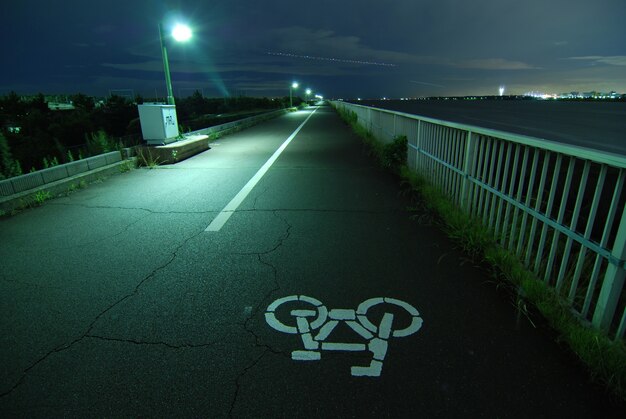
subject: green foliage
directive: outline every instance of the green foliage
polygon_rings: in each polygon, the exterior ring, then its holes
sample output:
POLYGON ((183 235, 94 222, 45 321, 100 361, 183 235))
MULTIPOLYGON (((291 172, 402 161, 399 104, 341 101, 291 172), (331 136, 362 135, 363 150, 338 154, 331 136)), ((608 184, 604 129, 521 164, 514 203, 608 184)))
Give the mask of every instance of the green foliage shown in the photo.
POLYGON ((398 136, 390 143, 384 145, 382 149, 380 160, 383 167, 398 173, 400 169, 400 167, 406 164, 408 141, 406 136, 398 136))
POLYGON ((52 196, 50 192, 45 190, 41 190, 36 193, 34 197, 34 201, 36 205, 40 205, 44 203, 46 201, 52 198, 52 196))
POLYGON ((76 109, 80 109, 89 112, 93 111, 95 107, 95 103, 93 98, 80 93, 71 96, 71 100, 76 109))
POLYGON ((370 152, 378 161, 381 166, 399 175, 402 166, 406 164, 408 141, 406 136, 399 136, 393 139, 390 143, 384 144, 377 140, 372 134, 361 127, 358 123, 358 118, 356 113, 351 111, 338 109, 337 110, 341 118, 353 128, 358 135, 362 137, 364 141, 370 147, 370 152))
POLYGON ((124 173, 129 171, 134 168, 135 164, 133 160, 127 160, 123 162, 118 166, 121 173, 124 173))
POLYGON ((68 196, 69 194, 81 189, 83 189, 87 187, 87 182, 84 180, 80 180, 78 184, 72 183, 68 188, 67 192, 68 196))
POLYGON ((67 162, 71 162, 75 161, 74 157, 69 149, 67 152, 67 162))
POLYGON ((44 157, 43 160, 43 168, 47 168, 54 167, 59 165, 59 161, 58 161, 57 157, 53 157, 49 159, 46 157, 44 157))
POLYGON ((19 161, 14 160, 7 140, 4 135, 0 131, 0 179, 9 178, 15 176, 22 175, 22 170, 19 161))
POLYGON ((109 137, 104 130, 99 130, 95 133, 91 133, 86 139, 87 150, 90 155, 96 155, 109 152, 120 148, 117 142, 109 137))
POLYGON ((19 176, 23 174, 23 170, 22 169, 21 164, 18 160, 14 160, 13 171, 13 176, 19 176))
POLYGON ((149 147, 137 147, 137 162, 139 166, 143 166, 152 169, 156 168, 159 163, 159 157, 154 155, 149 147))

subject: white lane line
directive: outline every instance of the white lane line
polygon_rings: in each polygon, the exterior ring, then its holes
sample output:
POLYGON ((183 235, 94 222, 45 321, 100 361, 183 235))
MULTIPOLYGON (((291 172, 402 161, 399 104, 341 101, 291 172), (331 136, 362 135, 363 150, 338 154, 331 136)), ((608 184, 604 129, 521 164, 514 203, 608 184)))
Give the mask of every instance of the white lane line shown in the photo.
POLYGON ((315 108, 305 120, 285 141, 237 194, 213 220, 205 230, 206 232, 215 231, 219 231, 224 225, 235 211, 273 164, 284 150, 295 137, 308 121, 318 108, 315 108))

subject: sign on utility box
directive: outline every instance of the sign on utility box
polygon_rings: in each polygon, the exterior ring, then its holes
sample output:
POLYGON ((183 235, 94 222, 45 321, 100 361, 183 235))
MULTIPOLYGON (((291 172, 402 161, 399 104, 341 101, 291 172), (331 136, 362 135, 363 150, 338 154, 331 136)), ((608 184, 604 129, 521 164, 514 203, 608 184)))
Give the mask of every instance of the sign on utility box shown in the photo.
POLYGON ((164 145, 176 141, 179 134, 175 105, 155 104, 140 104, 138 107, 143 138, 151 145, 164 145))

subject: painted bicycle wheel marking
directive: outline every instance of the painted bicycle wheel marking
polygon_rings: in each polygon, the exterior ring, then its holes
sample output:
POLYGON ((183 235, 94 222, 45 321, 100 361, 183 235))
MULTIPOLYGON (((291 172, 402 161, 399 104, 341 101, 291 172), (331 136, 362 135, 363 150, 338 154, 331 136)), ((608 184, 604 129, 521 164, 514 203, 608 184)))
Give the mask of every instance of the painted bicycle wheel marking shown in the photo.
POLYGON ((368 351, 372 353, 372 359, 369 366, 351 366, 351 372, 352 376, 362 376, 377 377, 381 375, 383 364, 388 348, 388 340, 392 337, 396 338, 409 336, 415 333, 421 328, 423 321, 418 312, 412 305, 398 299, 383 297, 371 298, 361 303, 356 310, 350 309, 333 309, 329 310, 317 299, 302 295, 293 295, 277 299, 268 306, 265 313, 265 319, 269 326, 278 331, 283 333, 300 335, 305 350, 292 350, 292 359, 296 361, 321 361, 321 351, 347 351, 351 352, 368 351), (399 330, 393 330, 394 313, 385 312, 379 324, 374 324, 367 316, 368 311, 377 305, 392 305, 402 308, 410 317, 412 322, 406 327, 399 330), (325 342, 336 326, 343 322, 367 342, 364 343, 325 342), (295 326, 286 325, 276 318, 276 311, 281 305, 292 302, 300 302, 312 305, 312 309, 291 310, 290 315, 295 318, 295 326))

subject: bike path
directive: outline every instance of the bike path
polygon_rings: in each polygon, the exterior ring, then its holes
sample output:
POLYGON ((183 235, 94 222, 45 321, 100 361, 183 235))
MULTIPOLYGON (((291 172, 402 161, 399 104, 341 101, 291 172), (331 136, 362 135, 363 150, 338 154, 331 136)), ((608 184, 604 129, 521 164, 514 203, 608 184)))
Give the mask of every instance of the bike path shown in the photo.
POLYGON ((613 415, 621 411, 550 338, 548 330, 532 327, 485 273, 472 266, 435 227, 405 211, 410 202, 401 196, 397 181, 378 169, 365 153, 360 141, 329 107, 292 114, 217 141, 212 150, 168 168, 137 170, 0 223, 0 252, 3 262, 2 382, 0 411, 16 416, 379 417, 535 417, 613 415), (218 231, 205 230, 290 135, 310 118, 218 231), (362 374, 373 359, 381 364, 378 373, 362 374), (328 316, 318 320, 325 307, 328 316))

